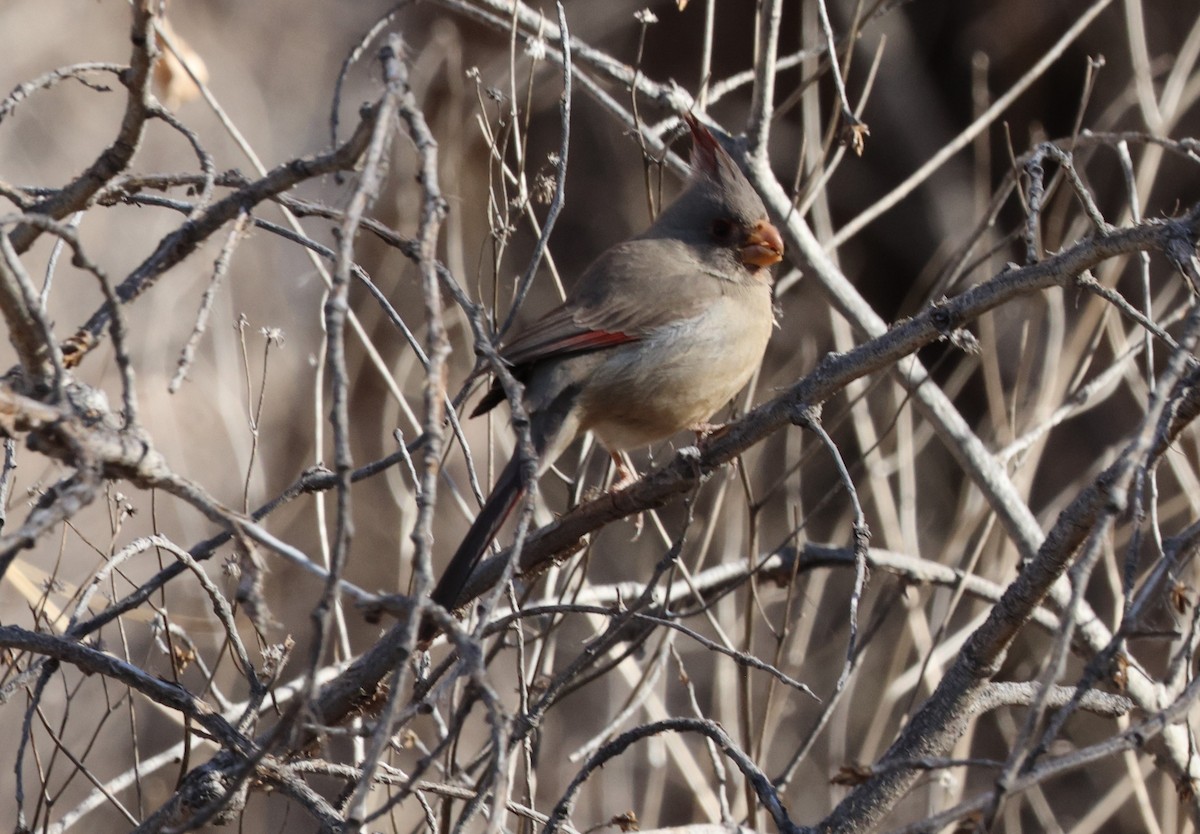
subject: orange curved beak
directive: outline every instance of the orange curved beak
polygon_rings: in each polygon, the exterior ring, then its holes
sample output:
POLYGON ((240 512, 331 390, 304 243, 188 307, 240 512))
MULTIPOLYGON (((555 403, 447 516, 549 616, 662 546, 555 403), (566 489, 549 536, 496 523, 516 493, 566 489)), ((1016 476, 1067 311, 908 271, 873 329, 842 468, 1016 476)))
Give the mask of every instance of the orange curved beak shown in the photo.
POLYGON ((782 261, 784 250, 784 243, 778 230, 768 220, 761 220, 749 231, 740 248, 742 263, 748 266, 767 267, 782 261))

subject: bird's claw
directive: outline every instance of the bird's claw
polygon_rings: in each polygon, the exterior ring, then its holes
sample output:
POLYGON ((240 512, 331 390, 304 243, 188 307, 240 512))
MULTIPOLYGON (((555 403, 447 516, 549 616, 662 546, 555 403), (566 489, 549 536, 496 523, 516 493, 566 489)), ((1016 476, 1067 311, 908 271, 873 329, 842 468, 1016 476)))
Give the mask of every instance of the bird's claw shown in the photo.
POLYGON ((619 491, 625 489, 637 480, 639 475, 623 452, 612 452, 611 456, 615 469, 615 478, 609 491, 619 491))
POLYGON ((719 438, 730 430, 730 424, 726 423, 716 423, 700 422, 689 427, 690 431, 694 432, 697 442, 712 438, 719 438))
MULTIPOLYGON (((609 491, 615 492, 625 489, 637 480, 639 476, 636 470, 625 454, 620 452, 612 452, 611 456, 615 469, 615 479, 609 491)), ((634 527, 634 534, 631 541, 636 541, 640 536, 644 527, 644 515, 641 511, 629 518, 634 527)))

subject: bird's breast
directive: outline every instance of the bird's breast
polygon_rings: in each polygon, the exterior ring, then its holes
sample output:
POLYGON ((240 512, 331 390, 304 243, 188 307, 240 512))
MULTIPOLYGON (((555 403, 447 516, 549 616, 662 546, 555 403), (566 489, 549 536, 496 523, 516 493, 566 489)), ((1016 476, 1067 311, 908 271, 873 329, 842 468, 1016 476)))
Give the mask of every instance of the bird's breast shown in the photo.
POLYGON ((716 299, 700 315, 659 328, 645 338, 608 352, 587 384, 580 403, 582 428, 591 429, 606 447, 613 451, 637 448, 658 442, 684 429, 705 422, 746 384, 762 360, 773 324, 769 286, 742 285, 716 299))

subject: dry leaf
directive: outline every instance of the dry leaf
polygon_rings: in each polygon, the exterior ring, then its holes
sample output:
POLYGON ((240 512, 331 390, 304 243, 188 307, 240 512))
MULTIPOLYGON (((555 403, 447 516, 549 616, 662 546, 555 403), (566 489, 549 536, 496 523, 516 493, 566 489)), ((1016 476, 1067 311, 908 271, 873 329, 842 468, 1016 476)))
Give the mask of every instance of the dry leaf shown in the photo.
POLYGON ((202 84, 207 83, 209 76, 205 62, 171 26, 167 19, 162 18, 159 23, 160 32, 155 36, 160 53, 154 67, 154 80, 156 93, 165 108, 173 111, 200 95, 200 88, 186 69, 184 64, 202 84), (167 40, 174 47, 174 51, 167 46, 167 40))

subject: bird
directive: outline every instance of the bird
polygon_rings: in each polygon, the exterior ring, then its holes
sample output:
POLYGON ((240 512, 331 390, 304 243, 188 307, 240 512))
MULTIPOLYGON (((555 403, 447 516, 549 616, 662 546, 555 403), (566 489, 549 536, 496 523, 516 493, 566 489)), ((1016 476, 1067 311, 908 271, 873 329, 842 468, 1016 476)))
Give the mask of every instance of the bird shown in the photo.
MULTIPOLYGON (((744 387, 762 361, 775 321, 771 268, 784 257, 784 244, 760 197, 734 161, 709 130, 690 113, 683 117, 692 135, 691 172, 685 189, 641 234, 608 248, 585 269, 562 303, 499 348, 500 356, 521 384, 538 477, 583 433, 590 431, 615 460, 620 475, 614 490, 634 479, 622 464, 622 452, 658 443, 687 428, 702 433, 713 428, 706 422, 744 387)), ((520 455, 515 451, 432 591, 431 601, 453 611, 474 569, 526 489, 520 455)), ((500 383, 495 380, 470 416, 484 414, 506 398, 500 383)), ((439 630, 427 619, 420 634, 425 642, 439 630)))

